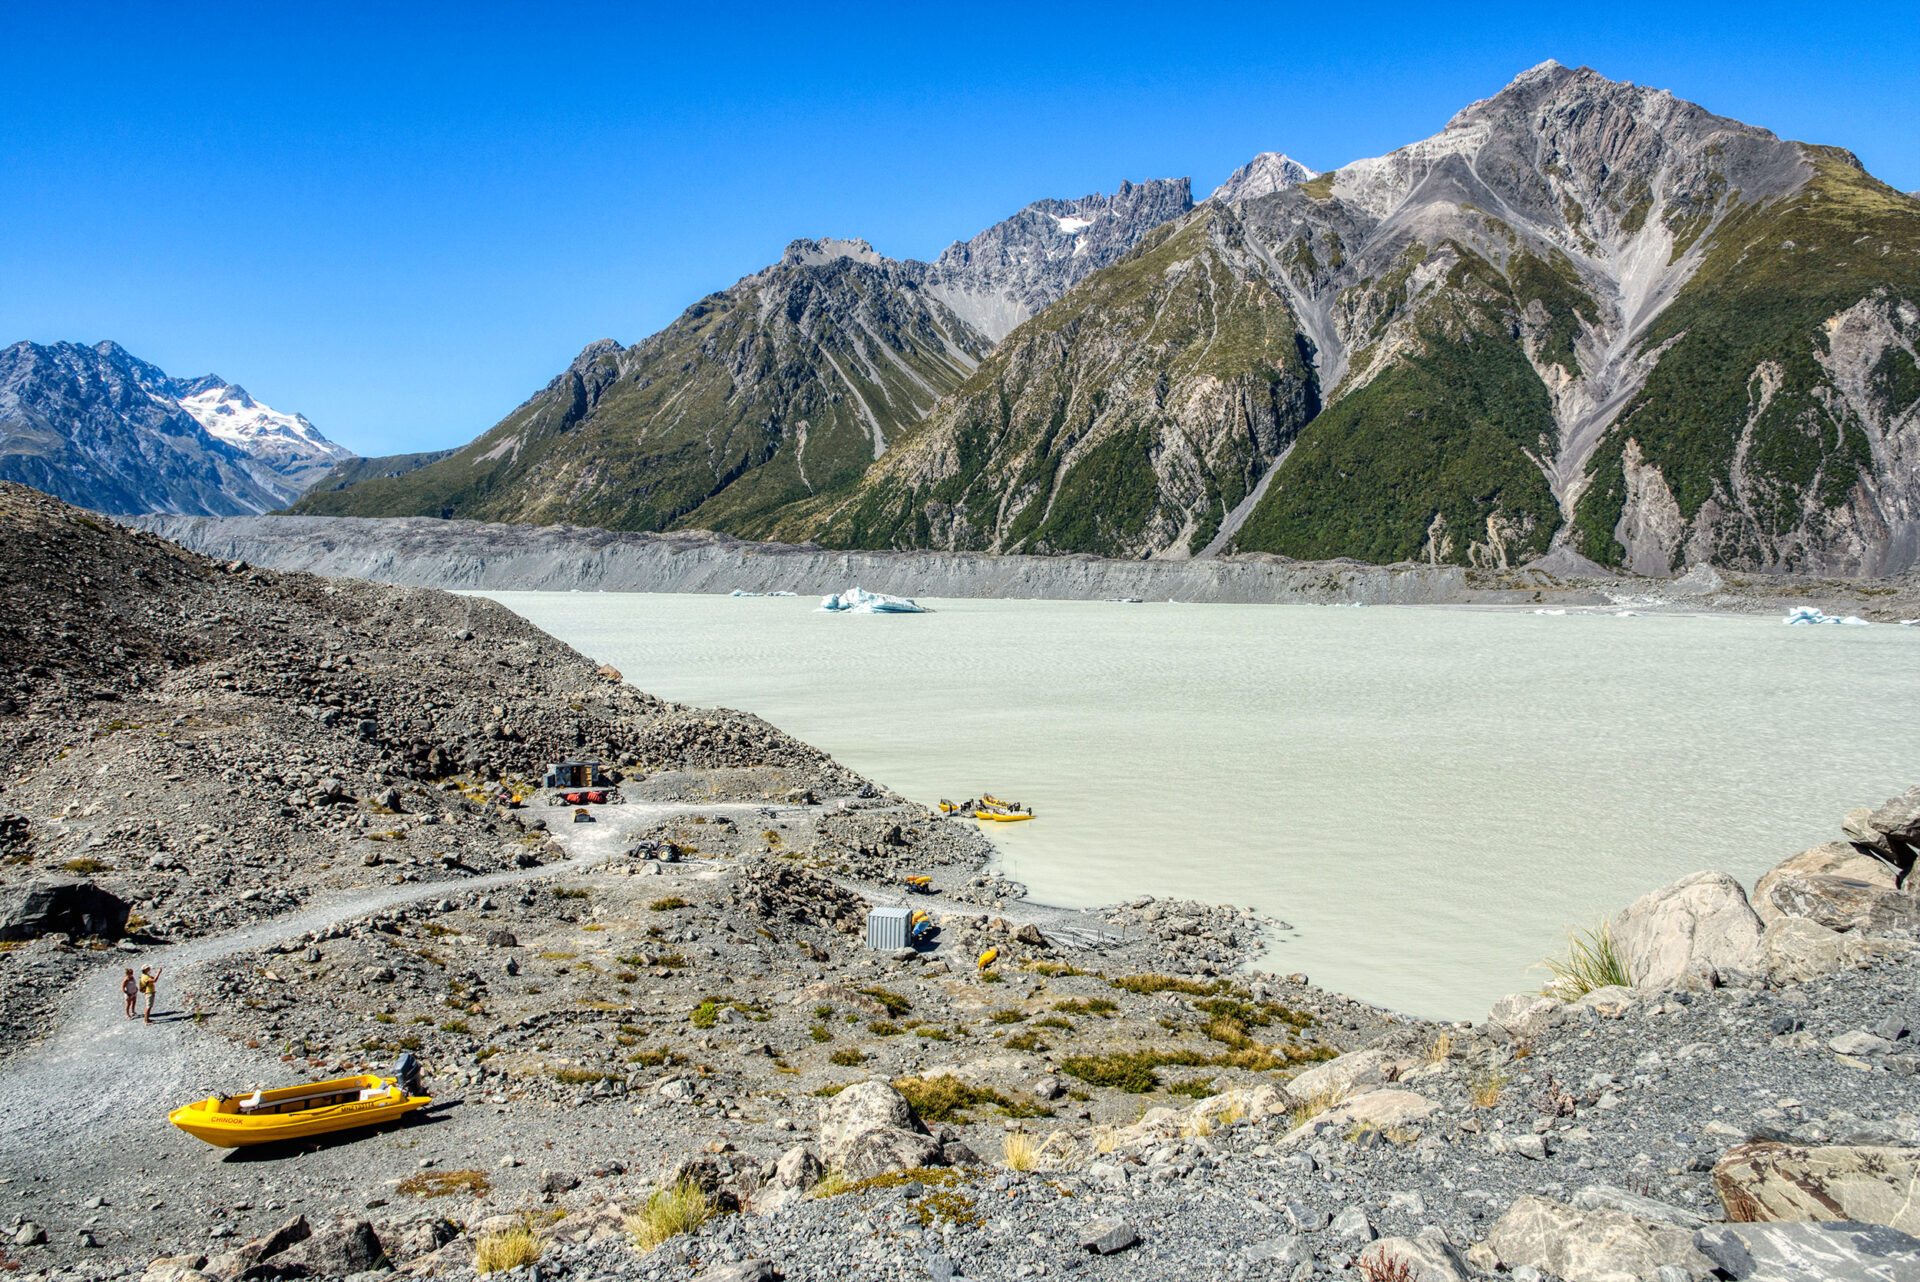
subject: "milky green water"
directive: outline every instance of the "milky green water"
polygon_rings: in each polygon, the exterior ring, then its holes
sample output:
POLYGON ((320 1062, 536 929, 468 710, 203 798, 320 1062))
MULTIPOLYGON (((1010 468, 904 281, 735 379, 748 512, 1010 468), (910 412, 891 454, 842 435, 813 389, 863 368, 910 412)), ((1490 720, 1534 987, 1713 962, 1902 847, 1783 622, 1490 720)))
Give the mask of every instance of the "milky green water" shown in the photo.
POLYGON ((820 614, 813 599, 503 592, 488 594, 650 692, 672 700, 747 709, 922 803, 989 792, 1033 805, 1034 822, 992 827, 1007 870, 1044 902, 1083 906, 1148 894, 1250 905, 1293 924, 1264 963, 1409 1013, 1477 1019, 1497 996, 1543 982, 1531 965, 1562 944, 1568 924, 1590 924, 1648 890, 1698 868, 1721 868, 1747 882, 1784 857, 1836 835, 1840 815, 1920 782, 1920 628, 1788 628, 1777 619, 1548 615, 1481 610, 952 600, 919 617, 820 614))

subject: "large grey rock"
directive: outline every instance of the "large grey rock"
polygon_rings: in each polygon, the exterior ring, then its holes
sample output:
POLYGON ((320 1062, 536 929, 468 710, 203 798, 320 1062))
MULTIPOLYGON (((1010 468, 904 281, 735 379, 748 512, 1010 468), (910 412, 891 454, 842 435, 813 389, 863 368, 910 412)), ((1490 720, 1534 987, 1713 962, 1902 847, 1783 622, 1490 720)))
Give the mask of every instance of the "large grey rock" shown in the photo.
MULTIPOLYGON (((877 1130, 915 1135, 916 1120, 906 1098, 885 1081, 874 1080, 852 1084, 824 1104, 821 1111, 820 1146, 828 1165, 853 1175, 849 1160, 862 1136, 877 1130)), ((904 1154, 910 1146, 904 1140, 894 1139, 863 1145, 863 1163, 884 1160, 890 1148, 904 1154)), ((928 1137, 922 1136, 936 1153, 938 1146, 928 1137)))
POLYGON ((1404 1270, 1409 1282, 1466 1282, 1470 1275, 1465 1261, 1450 1244, 1439 1238, 1388 1237, 1379 1239, 1366 1247, 1358 1256, 1365 1276, 1392 1276, 1396 1269, 1404 1270))
POLYGON ((1384 1050, 1370 1049, 1344 1054, 1300 1074, 1287 1084, 1288 1093, 1299 1101, 1322 1096, 1340 1099, 1352 1094, 1359 1088, 1382 1083, 1387 1080, 1388 1055, 1384 1050))
POLYGON ((1094 1219, 1082 1226, 1077 1235, 1077 1241, 1080 1248, 1100 1255, 1108 1255, 1126 1249, 1139 1241, 1137 1231, 1125 1220, 1113 1217, 1094 1219))
POLYGON ((1807 918, 1783 917, 1768 925, 1762 937, 1762 955, 1767 976, 1775 984, 1795 984, 1808 982, 1834 973, 1844 964, 1846 957, 1846 940, 1840 933, 1807 918))
POLYGON ((1506 996, 1495 1002, 1488 1015, 1487 1023, 1498 1026, 1515 1038, 1533 1038, 1561 1017, 1565 1007, 1562 1003, 1537 993, 1520 993, 1506 996))
POLYGON ((1665 1264, 1685 1269, 1704 1277, 1712 1268, 1711 1262, 1693 1247, 1691 1232, 1608 1209, 1584 1210, 1529 1194, 1518 1199, 1488 1231, 1486 1239, 1475 1251, 1476 1263, 1489 1269, 1497 1265, 1510 1271, 1527 1266, 1556 1276, 1568 1282, 1641 1282, 1665 1264))
POLYGON ((700 1282, 773 1282, 782 1276, 769 1260, 757 1258, 718 1266, 699 1274, 700 1282))
POLYGON ((1730 1220, 1742 1222, 1791 1220, 1802 1221, 1847 1221, 1886 1225, 1910 1233, 1920 1232, 1920 1148, 1881 1146, 1807 1146, 1761 1141, 1731 1148, 1713 1168, 1712 1179, 1730 1220))
POLYGON ((860 1132, 841 1148, 837 1167, 850 1178, 864 1179, 904 1170, 941 1165, 945 1159, 942 1147, 936 1139, 925 1133, 889 1127, 876 1127, 860 1132))
POLYGON ((1868 815, 1867 823, 1873 830, 1912 845, 1920 845, 1920 786, 1914 786, 1898 797, 1891 799, 1868 815))
POLYGON ((1752 903, 1757 915, 1765 925, 1787 917, 1808 918, 1833 930, 1909 930, 1920 925, 1920 898, 1899 888, 1899 870, 1891 863, 1848 842, 1832 842, 1801 852, 1767 872, 1755 886, 1752 903))
POLYGON ((124 931, 131 907, 124 901, 85 878, 35 878, 23 884, 0 888, 0 941, 28 940, 53 932, 84 936, 118 937, 124 931))
POLYGON ((1920 1239, 1886 1226, 1823 1222, 1715 1224, 1701 1229, 1695 1235, 1696 1246, 1735 1282, 1907 1282, 1920 1276, 1920 1239))
POLYGON ((1624 1213, 1645 1221, 1670 1224, 1682 1228, 1696 1228, 1705 1223, 1705 1218, 1690 1210, 1642 1196, 1609 1184, 1585 1185, 1572 1196, 1571 1203, 1576 1209, 1587 1210, 1607 1209, 1624 1213))
POLYGON ((282 1277, 345 1277, 385 1266, 389 1262, 381 1241, 369 1221, 351 1220, 323 1229, 263 1265, 282 1277))
POLYGON ((1690 970, 1704 964, 1719 972, 1746 972, 1758 969, 1761 924, 1740 884, 1726 873, 1707 871, 1692 874, 1666 887, 1643 895, 1611 922, 1611 935, 1631 981, 1641 988, 1663 988, 1681 984, 1690 970))

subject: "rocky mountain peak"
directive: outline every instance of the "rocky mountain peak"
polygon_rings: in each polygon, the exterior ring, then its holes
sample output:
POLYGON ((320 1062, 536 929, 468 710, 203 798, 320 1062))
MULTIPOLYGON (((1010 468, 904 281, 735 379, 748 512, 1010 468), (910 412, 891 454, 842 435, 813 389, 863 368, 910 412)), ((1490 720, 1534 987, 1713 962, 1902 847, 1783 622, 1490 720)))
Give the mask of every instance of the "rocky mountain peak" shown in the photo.
POLYGON ((1302 184, 1318 176, 1315 171, 1280 152, 1263 152, 1236 170, 1211 193, 1208 200, 1226 203, 1256 198, 1302 184))
POLYGON ((825 265, 841 259, 848 259, 874 266, 884 266, 888 261, 863 239, 844 239, 832 238, 814 239, 800 238, 789 243, 781 260, 781 266, 812 266, 825 265))

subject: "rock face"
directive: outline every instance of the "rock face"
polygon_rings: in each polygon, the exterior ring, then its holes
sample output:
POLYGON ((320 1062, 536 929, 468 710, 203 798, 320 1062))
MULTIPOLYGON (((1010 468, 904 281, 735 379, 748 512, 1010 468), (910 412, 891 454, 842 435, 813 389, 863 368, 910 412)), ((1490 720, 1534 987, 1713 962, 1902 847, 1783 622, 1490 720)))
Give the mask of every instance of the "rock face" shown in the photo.
POLYGON ((1909 1233, 1920 1232, 1920 1202, 1913 1194, 1920 1185, 1920 1148, 1830 1146, 1812 1147, 1760 1141, 1730 1149, 1713 1168, 1713 1182, 1730 1220, 1742 1222, 1787 1221, 1846 1221, 1884 1225, 1909 1233))
POLYGON ((1883 1226, 1854 1224, 1796 1223, 1712 1225, 1696 1234, 1698 1248, 1719 1267, 1720 1275, 1742 1282, 1795 1282, 1816 1278, 1824 1282, 1886 1282, 1920 1274, 1920 1239, 1883 1226))
POLYGON ((219 515, 262 512, 281 507, 350 453, 326 439, 301 416, 279 414, 214 376, 179 381, 108 341, 89 347, 68 343, 43 345, 21 342, 0 350, 0 479, 22 482, 76 505, 115 514, 162 512, 219 515))
POLYGON ((1699 872, 1640 898, 1611 922, 1612 939, 1634 984, 1647 989, 1678 985, 1694 969, 1708 966, 1715 972, 1745 972, 1757 969, 1761 924, 1739 883, 1722 872, 1699 872))
POLYGON ((1228 203, 1270 195, 1307 182, 1318 176, 1315 171, 1281 153, 1265 151, 1234 172, 1207 197, 1210 201, 1228 203))
POLYGON ((1905 931, 1920 927, 1920 898, 1900 888, 1900 871, 1889 861, 1847 842, 1831 842, 1801 853, 1770 870, 1754 885, 1753 908, 1767 926, 1784 917, 1807 918, 1833 930, 1905 931))
POLYGON ((1497 1264, 1510 1271, 1525 1265, 1572 1282, 1642 1282, 1662 1266, 1678 1266, 1697 1276, 1708 1276, 1713 1264, 1695 1249, 1689 1230, 1644 1220, 1610 1209, 1581 1210, 1537 1196, 1523 1196, 1491 1227, 1478 1253, 1485 1268, 1497 1264))
POLYGON ((974 370, 996 341, 1089 273, 1118 259, 1152 228, 1192 207, 1186 179, 1123 185, 1115 195, 1038 202, 928 263, 887 259, 862 240, 795 240, 777 262, 696 303, 670 326, 630 349, 604 339, 586 347, 566 371, 478 439, 441 461, 307 497, 297 511, 340 515, 426 515, 546 523, 564 521, 628 530, 703 528, 753 535, 768 531, 775 510, 851 484, 974 370))
POLYGON ((13 941, 30 939, 58 931, 78 936, 118 937, 124 929, 131 909, 124 900, 82 878, 39 878, 20 885, 0 887, 0 940, 13 941))
POLYGON ((940 1163, 942 1159, 939 1142, 917 1129, 917 1121, 906 1099, 884 1081, 869 1081, 852 1084, 828 1101, 822 1110, 820 1137, 821 1149, 829 1165, 856 1179, 940 1163))

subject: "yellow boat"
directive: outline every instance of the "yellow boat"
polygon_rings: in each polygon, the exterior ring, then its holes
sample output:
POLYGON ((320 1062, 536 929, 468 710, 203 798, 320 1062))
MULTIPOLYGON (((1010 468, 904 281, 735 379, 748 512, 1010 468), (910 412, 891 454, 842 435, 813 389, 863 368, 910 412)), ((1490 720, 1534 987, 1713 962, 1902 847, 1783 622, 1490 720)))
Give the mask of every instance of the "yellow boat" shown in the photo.
POLYGON ((975 810, 974 817, 979 820, 988 820, 998 822, 1013 822, 1029 820, 1034 816, 1029 812, 1011 812, 980 810, 975 810))
POLYGON ((408 1093, 396 1079, 366 1074, 269 1091, 258 1090, 249 1095, 215 1096, 177 1108, 167 1115, 175 1126, 214 1146, 227 1148, 303 1138, 395 1121, 410 1111, 431 1103, 430 1097, 408 1093))

